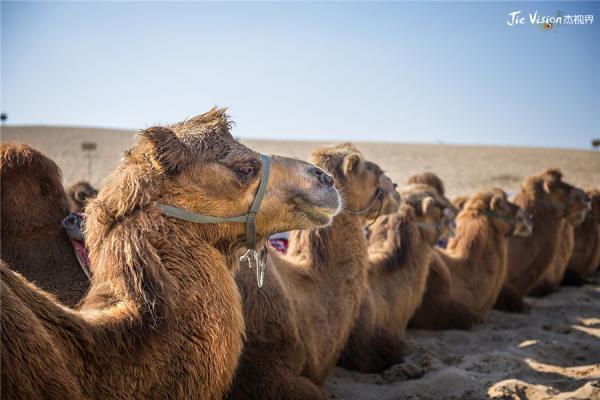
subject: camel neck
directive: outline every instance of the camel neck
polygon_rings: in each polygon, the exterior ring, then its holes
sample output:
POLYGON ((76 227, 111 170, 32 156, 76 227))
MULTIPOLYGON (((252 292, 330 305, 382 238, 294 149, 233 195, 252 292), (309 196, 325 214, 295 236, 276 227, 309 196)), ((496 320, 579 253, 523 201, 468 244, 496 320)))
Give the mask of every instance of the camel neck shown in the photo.
POLYGON ((297 252, 306 258, 313 269, 327 275, 339 275, 348 278, 348 273, 355 273, 357 269, 365 269, 367 254, 367 242, 363 230, 363 225, 359 216, 345 212, 341 212, 334 219, 331 225, 327 227, 304 231, 297 231, 297 237, 290 240, 298 242, 297 252))
POLYGON ((369 270, 376 274, 397 271, 412 264, 418 258, 417 255, 422 253, 425 248, 432 248, 423 239, 423 234, 418 227, 415 226, 414 221, 409 221, 404 217, 400 223, 397 230, 391 231, 389 228, 384 243, 378 244, 378 248, 375 254, 369 258, 369 270))
POLYGON ((485 258, 489 257, 491 252, 498 251, 507 244, 507 240, 506 233, 498 230, 490 221, 487 217, 479 215, 463 216, 457 225, 456 236, 449 241, 447 249, 447 253, 470 262, 469 264, 475 263, 485 258))

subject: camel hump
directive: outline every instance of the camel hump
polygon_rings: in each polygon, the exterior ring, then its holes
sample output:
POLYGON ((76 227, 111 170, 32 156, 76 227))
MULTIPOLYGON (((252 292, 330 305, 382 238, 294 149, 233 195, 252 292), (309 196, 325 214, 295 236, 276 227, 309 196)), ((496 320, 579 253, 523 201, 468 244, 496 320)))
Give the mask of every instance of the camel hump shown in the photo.
POLYGON ((32 232, 43 227, 51 226, 60 226, 60 222, 68 213, 68 201, 62 183, 62 173, 56 163, 34 148, 26 144, 1 144, 0 150, 1 193, 2 240, 7 235, 13 236, 32 232))

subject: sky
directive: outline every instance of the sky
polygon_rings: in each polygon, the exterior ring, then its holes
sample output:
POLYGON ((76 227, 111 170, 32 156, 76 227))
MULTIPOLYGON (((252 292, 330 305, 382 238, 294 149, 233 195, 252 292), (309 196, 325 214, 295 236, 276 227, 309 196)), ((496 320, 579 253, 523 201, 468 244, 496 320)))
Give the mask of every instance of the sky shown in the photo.
POLYGON ((1 2, 1 109, 8 114, 8 124, 72 125, 140 129, 159 123, 172 123, 205 111, 215 105, 228 107, 235 124, 233 135, 250 138, 305 139, 475 144, 590 148, 591 139, 600 137, 600 2, 449 2, 311 3, 89 2, 1 2), (541 15, 572 14, 594 15, 592 25, 555 25, 549 32, 529 23, 528 13, 541 15), (527 23, 509 26, 509 13, 520 10, 527 23))

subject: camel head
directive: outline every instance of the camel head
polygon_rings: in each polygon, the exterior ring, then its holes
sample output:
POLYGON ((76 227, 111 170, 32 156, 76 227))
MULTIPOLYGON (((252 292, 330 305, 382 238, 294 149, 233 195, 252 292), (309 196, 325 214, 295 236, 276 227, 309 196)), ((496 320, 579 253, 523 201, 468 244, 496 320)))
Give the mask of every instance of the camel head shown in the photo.
POLYGON ((415 217, 415 222, 428 242, 433 245, 442 237, 447 237, 453 235, 451 223, 454 219, 456 211, 452 204, 433 187, 426 184, 413 184, 404 188, 400 191, 403 204, 410 206, 414 213, 415 217))
POLYGON ((387 175, 383 174, 380 177, 380 186, 383 191, 383 200, 381 208, 381 214, 385 215, 390 214, 397 211, 400 204, 401 198, 400 194, 397 190, 397 184, 392 181, 387 175))
POLYGON ((522 186, 521 191, 516 197, 516 201, 520 201, 525 196, 525 202, 521 205, 526 207, 530 212, 541 211, 549 212, 560 218, 569 218, 572 210, 581 210, 585 208, 589 208, 589 200, 585 194, 581 191, 563 180, 563 176, 559 169, 549 169, 539 174, 528 177, 522 186))
POLYGON ((567 206, 567 221, 573 225, 577 225, 583 222, 587 214, 592 208, 592 203, 591 199, 586 192, 578 188, 574 187, 570 192, 568 201, 567 206))
POLYGON ((592 219, 596 221, 596 223, 600 224, 600 188, 587 188, 586 193, 591 200, 591 209, 586 216, 587 219, 592 219))
POLYGON ((86 202, 90 199, 94 198, 98 194, 98 190, 94 188, 86 181, 80 181, 66 188, 66 193, 69 200, 69 207, 71 212, 83 212, 86 202))
POLYGON ((13 237, 23 234, 27 234, 38 229, 45 228, 60 228, 60 222, 68 213, 67 199, 62 184, 62 174, 56 163, 28 145, 24 144, 0 144, 1 201, 1 228, 3 237, 13 237), (23 199, 27 199, 27 204, 23 204, 23 199))
POLYGON ((316 165, 331 173, 334 177, 343 194, 345 204, 344 209, 348 213, 359 215, 364 222, 374 219, 383 212, 384 191, 381 185, 381 179, 383 172, 378 165, 365 159, 359 150, 351 144, 347 143, 341 145, 319 148, 311 154, 310 161, 316 165))
POLYGON ((506 236, 516 235, 517 236, 528 236, 532 233, 533 223, 531 215, 523 209, 508 200, 507 195, 503 190, 497 188, 481 190, 469 198, 464 205, 463 211, 459 215, 458 219, 471 215, 475 215, 486 218, 495 229, 501 232, 506 236))
MULTIPOLYGON (((153 205, 164 214, 163 205, 199 215, 220 218, 229 218, 248 214, 264 177, 265 159, 233 138, 230 132, 230 122, 224 109, 213 108, 208 112, 170 126, 155 126, 142 131, 136 144, 126 153, 118 170, 109 178, 92 204, 95 211, 101 211, 109 222, 117 222, 126 215, 153 205)), ((275 232, 318 227, 328 225, 340 209, 340 199, 332 178, 322 170, 304 161, 272 155, 264 193, 257 212, 255 230, 259 242, 275 232)), ((193 231, 207 242, 226 247, 229 254, 233 247, 242 246, 246 237, 246 223, 236 222, 191 224, 178 218, 169 219, 193 231)))
POLYGON ((418 184, 422 184, 430 186, 434 188, 441 196, 445 196, 445 190, 443 182, 437 175, 431 172, 424 172, 410 177, 407 182, 408 185, 418 184))

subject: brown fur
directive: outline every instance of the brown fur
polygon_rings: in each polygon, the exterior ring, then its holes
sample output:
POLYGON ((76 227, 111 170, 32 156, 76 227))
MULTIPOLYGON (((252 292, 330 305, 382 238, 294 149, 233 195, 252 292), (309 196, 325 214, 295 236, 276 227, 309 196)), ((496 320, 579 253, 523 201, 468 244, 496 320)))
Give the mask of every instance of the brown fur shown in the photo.
POLYGON ((494 303, 504 281, 506 273, 507 247, 508 236, 511 232, 511 226, 508 222, 485 214, 490 211, 517 219, 516 229, 519 233, 528 223, 517 206, 507 201, 505 193, 499 189, 479 191, 468 199, 457 218, 457 229, 456 236, 450 240, 447 249, 435 248, 430 267, 430 273, 435 275, 428 286, 422 303, 411 320, 410 326, 422 329, 446 329, 450 328, 467 329, 475 322, 482 320, 494 303))
POLYGON ((587 277, 591 276, 600 266, 600 189, 596 188, 591 188, 585 191, 592 202, 591 211, 587 214, 584 222, 576 227, 574 233, 574 248, 567 267, 567 272, 571 281, 582 282, 587 277))
POLYGON ((462 210, 469 197, 470 196, 463 195, 461 196, 457 196, 453 198, 451 202, 457 210, 462 210))
POLYGON ((84 212, 84 208, 87 201, 93 199, 98 194, 98 190, 94 188, 86 181, 80 181, 66 188, 66 193, 68 198, 69 204, 69 208, 71 212, 84 212))
POLYGON ((43 289, 54 294, 64 303, 74 307, 83 297, 87 291, 89 283, 78 262, 71 243, 60 222, 68 215, 67 199, 61 181, 61 171, 55 163, 30 146, 22 144, 0 144, 1 230, 0 256, 11 268, 20 273, 43 289))
POLYGON ((423 172, 425 173, 418 174, 410 177, 407 182, 409 185, 416 184, 422 184, 430 186, 436 190, 441 196, 445 196, 445 190, 443 182, 436 174, 429 172, 423 172))
MULTIPOLYGON (((90 290, 79 311, 70 310, 2 264, 1 297, 2 398, 95 399, 188 398, 219 399, 230 384, 242 345, 244 323, 238 290, 233 279, 234 257, 245 236, 244 224, 202 225, 167 217, 155 206, 157 201, 201 213, 216 215, 239 215, 247 211, 257 189, 261 165, 258 155, 234 140, 229 133, 229 122, 224 110, 215 109, 172 127, 153 127, 142 132, 138 141, 87 208, 86 233, 94 272, 90 290), (252 173, 240 175, 240 169, 250 165, 252 173)), ((257 233, 262 240, 275 230, 318 226, 317 218, 311 220, 308 215, 319 215, 322 221, 329 221, 340 203, 336 193, 320 184, 308 173, 310 165, 299 161, 274 157, 269 183, 257 221, 257 233), (293 199, 301 195, 305 199, 326 193, 320 200, 292 208, 293 199)))
POLYGON ((502 292, 498 299, 497 308, 509 311, 522 311, 524 306, 522 300, 525 295, 531 291, 552 265, 555 256, 559 251, 564 218, 569 217, 572 210, 578 209, 572 205, 579 202, 581 191, 563 181, 561 172, 552 168, 540 174, 534 175, 526 179, 515 199, 515 203, 532 215, 534 223, 532 235, 527 237, 513 237, 509 239, 508 271, 502 292))
POLYGON ((401 360, 402 345, 401 340, 409 320, 421 302, 427 280, 429 259, 433 246, 442 234, 446 233, 450 219, 445 215, 449 203, 435 189, 427 185, 414 185, 400 192, 404 204, 397 213, 379 218, 371 228, 369 243, 369 265, 368 288, 362 301, 360 313, 338 363, 343 367, 369 373, 380 372, 401 360), (442 229, 437 229, 432 225, 439 225, 442 229), (430 224, 419 226, 415 223, 430 224))
MULTIPOLYGON (((568 216, 560 221, 559 238, 551 264, 534 288, 528 294, 536 296, 543 296, 558 290, 567 268, 568 263, 573 253, 574 245, 574 228, 583 222, 580 211, 586 214, 585 206, 578 202, 572 202, 567 210, 568 216)), ((575 189, 582 197, 587 196, 579 189, 575 189)))
MULTIPOLYGON (((236 279, 243 295, 247 325, 247 340, 230 397, 237 399, 325 399, 320 387, 333 368, 351 329, 366 285, 367 265, 367 244, 363 232, 364 221, 375 217, 378 208, 376 204, 363 217, 342 211, 328 228, 291 233, 288 256, 282 256, 270 251, 268 260, 269 282, 263 291, 256 290, 247 271, 240 271, 236 279)), ((311 161, 333 174, 345 197, 345 210, 360 210, 371 202, 382 173, 378 166, 365 160, 356 148, 350 145, 321 148, 312 154, 311 161)))

